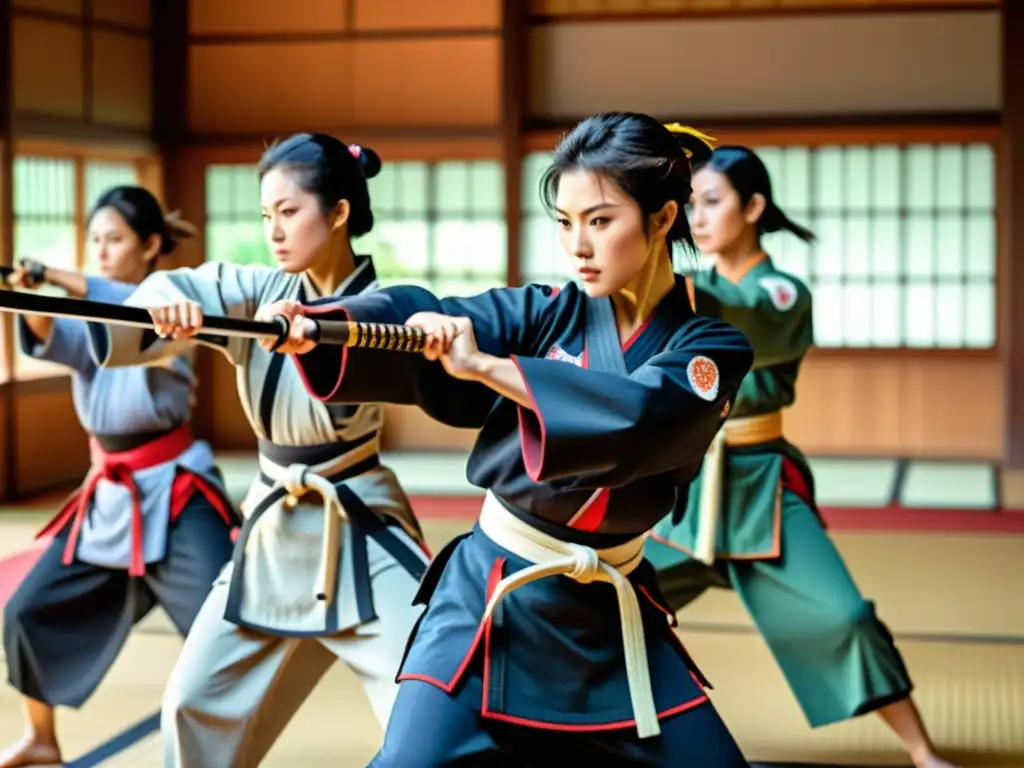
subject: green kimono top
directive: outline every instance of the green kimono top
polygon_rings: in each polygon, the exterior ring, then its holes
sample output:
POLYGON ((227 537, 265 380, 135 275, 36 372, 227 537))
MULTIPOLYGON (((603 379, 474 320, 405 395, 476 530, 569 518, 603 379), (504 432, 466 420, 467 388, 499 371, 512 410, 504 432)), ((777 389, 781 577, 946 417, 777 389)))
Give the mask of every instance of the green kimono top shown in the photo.
MULTIPOLYGON (((738 283, 732 283, 713 269, 696 271, 691 275, 697 312, 725 320, 746 335, 755 353, 753 368, 744 379, 728 414, 731 420, 774 413, 793 404, 799 366, 813 342, 812 301, 809 289, 801 280, 777 269, 767 257, 750 268, 738 283)), ((784 438, 742 447, 727 446, 721 520, 718 530, 717 558, 722 559, 768 559, 780 556, 781 492, 784 457, 790 459, 803 476, 813 498, 813 480, 804 455, 784 438)), ((676 547, 691 553, 696 536, 701 483, 700 476, 690 484, 688 492, 681 494, 677 511, 658 525, 654 536, 669 540, 676 547)))

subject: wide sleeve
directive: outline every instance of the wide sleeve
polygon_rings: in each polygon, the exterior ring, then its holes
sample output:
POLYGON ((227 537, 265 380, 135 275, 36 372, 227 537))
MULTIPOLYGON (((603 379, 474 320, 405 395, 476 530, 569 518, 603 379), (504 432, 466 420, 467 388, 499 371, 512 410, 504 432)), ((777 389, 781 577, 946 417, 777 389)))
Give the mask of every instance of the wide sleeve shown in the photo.
MULTIPOLYGON (((277 272, 273 268, 258 266, 242 266, 210 261, 198 267, 154 272, 118 303, 138 307, 149 307, 192 300, 200 305, 204 314, 251 319, 257 310, 265 287, 277 272)), ((98 364, 105 367, 115 367, 161 363, 190 351, 196 343, 203 343, 222 351, 235 364, 241 364, 248 340, 238 337, 207 337, 203 340, 193 339, 181 340, 161 339, 151 330, 109 324, 89 323, 89 338, 92 355, 98 364)))
MULTIPOLYGON (((419 406, 427 415, 455 427, 479 427, 499 396, 483 384, 458 380, 448 375, 440 362, 430 362, 418 354, 320 344, 309 353, 293 357, 311 396, 328 403, 362 403, 371 402, 419 406)), ((402 325, 418 311, 468 317, 472 322, 478 347, 484 353, 500 357, 532 353, 539 340, 549 332, 560 291, 549 286, 529 285, 515 288, 497 288, 473 297, 440 299, 424 289, 411 286, 398 286, 309 306, 306 312, 315 319, 402 325)))
POLYGON ((725 404, 731 400, 752 363, 753 353, 744 335, 727 324, 708 318, 698 318, 668 350, 652 358, 628 376, 576 368, 557 361, 523 357, 514 358, 525 380, 532 408, 518 408, 523 460, 528 474, 536 483, 590 475, 595 487, 620 487, 643 477, 668 472, 701 459, 722 423, 725 404))
MULTIPOLYGON (((90 353, 88 327, 84 321, 60 317, 53 319, 50 332, 45 339, 39 339, 22 316, 17 316, 16 321, 16 331, 19 346, 23 353, 37 359, 61 365, 80 373, 85 374, 96 366, 90 353)), ((122 303, 137 286, 94 276, 86 277, 86 294, 83 299, 112 303, 122 303)))
POLYGON ((16 316, 16 333, 19 346, 23 353, 36 359, 57 364, 83 374, 96 367, 89 353, 88 335, 85 322, 68 318, 54 318, 47 338, 39 339, 22 316, 16 316))
POLYGON ((96 276, 87 276, 86 281, 86 293, 83 299, 108 303, 123 304, 135 291, 139 286, 135 284, 122 282, 96 276))
POLYGON ((749 275, 736 286, 720 279, 720 290, 716 297, 721 307, 720 318, 739 329, 746 335, 754 350, 755 357, 754 368, 762 368, 796 360, 805 356, 813 342, 812 299, 810 291, 801 281, 780 273, 759 276, 749 275))

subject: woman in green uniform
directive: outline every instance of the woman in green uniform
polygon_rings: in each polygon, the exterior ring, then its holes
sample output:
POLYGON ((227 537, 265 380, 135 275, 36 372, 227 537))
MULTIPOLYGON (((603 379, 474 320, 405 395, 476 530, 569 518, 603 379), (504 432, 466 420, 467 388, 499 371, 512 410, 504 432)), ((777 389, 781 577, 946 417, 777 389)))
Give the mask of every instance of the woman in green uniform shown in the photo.
POLYGON ((791 221, 774 201, 769 176, 762 160, 748 147, 719 147, 693 177, 692 226, 695 241, 703 253, 715 256, 714 268, 693 273, 691 297, 700 313, 719 316, 746 334, 755 352, 755 364, 741 386, 702 470, 674 513, 652 531, 644 552, 655 567, 668 602, 677 611, 711 587, 735 589, 771 650, 813 728, 874 711, 895 731, 918 768, 953 768, 937 756, 911 696, 912 684, 891 635, 876 615, 873 603, 863 598, 826 531, 815 506, 812 475, 804 455, 783 437, 781 410, 793 404, 799 367, 813 341, 811 294, 800 280, 777 269, 761 247, 762 234, 784 230, 809 243, 814 235, 791 221))

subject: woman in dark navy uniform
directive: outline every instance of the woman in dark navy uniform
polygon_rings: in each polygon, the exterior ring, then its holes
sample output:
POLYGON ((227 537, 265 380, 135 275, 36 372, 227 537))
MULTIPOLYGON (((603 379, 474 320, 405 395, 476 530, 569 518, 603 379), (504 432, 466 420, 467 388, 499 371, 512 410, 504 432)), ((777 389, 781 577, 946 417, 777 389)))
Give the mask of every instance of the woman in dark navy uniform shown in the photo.
MULTIPOLYGON (((292 317, 291 337, 281 351, 293 353, 312 394, 329 402, 414 404, 444 423, 481 429, 468 464, 469 480, 488 492, 477 526, 441 552, 422 581, 418 599, 429 606, 414 632, 399 675, 401 686, 382 748, 370 765, 416 768, 506 760, 518 766, 592 756, 619 764, 705 768, 740 768, 748 764, 704 692, 705 684, 670 627, 671 618, 641 551, 648 531, 674 505, 676 489, 694 476, 753 358, 745 336, 719 320, 694 315, 683 279, 674 275, 669 250, 694 247, 683 208, 692 192, 690 162, 668 129, 647 115, 612 113, 583 120, 559 145, 541 192, 558 219, 561 242, 583 285, 502 287, 471 298, 439 299, 420 288, 402 286, 313 306, 281 301, 263 311, 292 317), (427 332, 424 356, 322 345, 306 340, 313 317, 409 325, 427 332)), ((693 136, 694 155, 709 153, 708 144, 693 136)))

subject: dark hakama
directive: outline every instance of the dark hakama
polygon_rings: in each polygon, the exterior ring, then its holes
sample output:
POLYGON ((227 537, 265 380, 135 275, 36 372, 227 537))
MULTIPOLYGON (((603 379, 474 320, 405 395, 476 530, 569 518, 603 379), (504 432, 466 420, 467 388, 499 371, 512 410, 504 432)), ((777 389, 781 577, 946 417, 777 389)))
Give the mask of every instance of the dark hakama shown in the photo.
POLYGON ((159 604, 183 636, 187 634, 219 571, 230 556, 232 546, 221 517, 202 495, 193 495, 171 526, 166 559, 149 566, 141 578, 130 576, 125 569, 100 568, 77 560, 66 566, 62 561, 71 528, 65 527, 51 542, 46 551, 4 607, 3 638, 10 684, 24 695, 52 706, 79 707, 89 698, 119 654, 133 626, 159 604))

